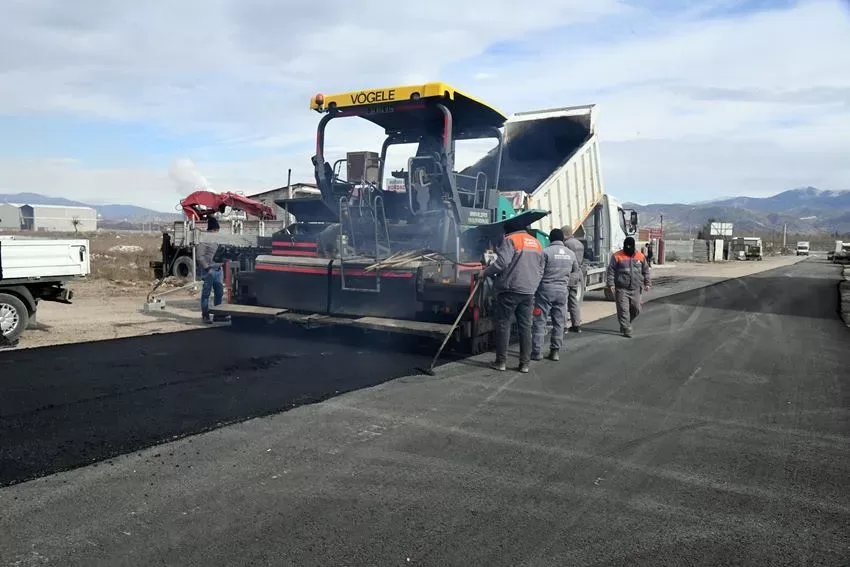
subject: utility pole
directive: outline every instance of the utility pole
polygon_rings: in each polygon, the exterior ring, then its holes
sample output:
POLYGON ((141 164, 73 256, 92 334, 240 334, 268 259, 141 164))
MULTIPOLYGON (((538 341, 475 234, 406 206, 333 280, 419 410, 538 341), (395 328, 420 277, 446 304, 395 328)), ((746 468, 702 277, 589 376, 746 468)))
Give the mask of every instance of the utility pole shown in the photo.
MULTIPOLYGON (((291 175, 292 169, 289 167, 287 177, 287 199, 292 199, 291 175)), ((289 225, 292 221, 288 209, 288 204, 285 210, 286 216, 285 220, 289 225)))
POLYGON ((783 250, 787 248, 787 223, 784 224, 783 233, 783 250))

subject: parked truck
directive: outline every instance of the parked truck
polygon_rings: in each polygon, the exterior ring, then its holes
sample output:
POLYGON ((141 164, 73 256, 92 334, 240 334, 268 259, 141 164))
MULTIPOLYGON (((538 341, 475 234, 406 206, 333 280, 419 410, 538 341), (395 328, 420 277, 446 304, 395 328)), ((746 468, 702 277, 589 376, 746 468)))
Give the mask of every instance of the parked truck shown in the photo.
POLYGON ((837 264, 850 264, 850 242, 835 241, 835 245, 830 257, 828 259, 837 264))
POLYGON ((15 344, 23 332, 35 318, 40 300, 70 303, 74 293, 66 287, 67 283, 88 276, 91 270, 89 247, 89 241, 84 239, 47 239, 15 236, 0 236, 0 337, 4 345, 15 344))
POLYGON ((752 260, 761 261, 763 258, 763 246, 762 239, 758 237, 737 237, 729 241, 729 252, 728 256, 730 259, 745 260, 752 260))
POLYGON ((798 256, 803 255, 808 256, 810 251, 810 243, 807 241, 798 241, 796 248, 796 255, 798 256))

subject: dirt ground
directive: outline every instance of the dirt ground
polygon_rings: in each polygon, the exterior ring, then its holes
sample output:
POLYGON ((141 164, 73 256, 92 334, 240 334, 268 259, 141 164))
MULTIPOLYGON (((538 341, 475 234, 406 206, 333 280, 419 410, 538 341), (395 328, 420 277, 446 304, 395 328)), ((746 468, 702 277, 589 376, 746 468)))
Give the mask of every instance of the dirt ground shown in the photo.
MULTIPOLYGON (((72 306, 47 302, 40 305, 36 323, 23 335, 17 348, 30 348, 53 345, 95 341, 189 330, 202 327, 199 310, 199 294, 188 290, 177 291, 165 296, 165 309, 150 312, 145 310, 145 299, 151 288, 151 283, 118 282, 97 279, 72 285, 75 295, 72 306)), ((710 278, 714 281, 745 276, 762 271, 791 264, 800 260, 795 257, 772 257, 760 262, 734 262, 710 264, 680 263, 654 267, 653 276, 661 284, 671 278, 710 278)), ((612 303, 603 300, 600 293, 592 293, 587 296, 582 309, 583 322, 589 322, 613 315, 615 311, 612 303)))
POLYGON ((144 309, 147 295, 153 285, 149 283, 111 282, 103 280, 92 280, 69 285, 74 292, 73 304, 69 305, 47 302, 40 303, 35 323, 21 338, 17 348, 27 348, 112 339, 188 330, 204 326, 200 317, 198 294, 194 294, 189 290, 176 291, 164 297, 166 304, 165 309, 148 312, 144 309))

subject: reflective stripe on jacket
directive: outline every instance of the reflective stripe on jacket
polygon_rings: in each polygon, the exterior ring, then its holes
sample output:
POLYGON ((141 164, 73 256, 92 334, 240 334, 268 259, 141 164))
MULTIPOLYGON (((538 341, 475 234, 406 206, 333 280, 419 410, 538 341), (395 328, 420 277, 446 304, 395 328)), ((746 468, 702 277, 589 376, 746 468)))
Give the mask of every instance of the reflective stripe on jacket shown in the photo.
POLYGON ((651 280, 650 269, 644 254, 637 250, 632 257, 628 256, 624 251, 620 250, 613 255, 609 263, 606 275, 606 284, 618 288, 634 291, 650 285, 651 280))
POLYGON ((497 259, 485 269, 485 276, 496 277, 494 287, 495 291, 507 291, 524 294, 532 294, 536 292, 543 275, 544 265, 544 256, 542 247, 538 240, 524 231, 519 231, 507 235, 496 251, 497 259))

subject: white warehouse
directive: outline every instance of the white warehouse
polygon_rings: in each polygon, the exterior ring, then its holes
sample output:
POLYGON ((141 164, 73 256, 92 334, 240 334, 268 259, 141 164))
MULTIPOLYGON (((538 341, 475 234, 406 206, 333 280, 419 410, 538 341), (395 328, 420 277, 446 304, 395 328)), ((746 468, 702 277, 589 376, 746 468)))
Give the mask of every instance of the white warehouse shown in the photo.
POLYGON ((20 207, 22 219, 22 230, 60 232, 93 232, 97 230, 97 213, 95 209, 88 207, 53 205, 24 205, 20 207))
POLYGON ((22 227, 21 205, 12 203, 0 203, 0 230, 20 231, 22 227))

